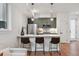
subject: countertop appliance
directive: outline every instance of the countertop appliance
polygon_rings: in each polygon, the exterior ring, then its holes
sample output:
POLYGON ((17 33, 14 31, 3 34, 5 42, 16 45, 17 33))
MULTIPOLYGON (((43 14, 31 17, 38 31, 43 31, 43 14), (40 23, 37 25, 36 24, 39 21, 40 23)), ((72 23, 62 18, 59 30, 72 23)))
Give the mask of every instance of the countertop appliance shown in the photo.
POLYGON ((28 34, 37 34, 37 24, 28 24, 28 34))

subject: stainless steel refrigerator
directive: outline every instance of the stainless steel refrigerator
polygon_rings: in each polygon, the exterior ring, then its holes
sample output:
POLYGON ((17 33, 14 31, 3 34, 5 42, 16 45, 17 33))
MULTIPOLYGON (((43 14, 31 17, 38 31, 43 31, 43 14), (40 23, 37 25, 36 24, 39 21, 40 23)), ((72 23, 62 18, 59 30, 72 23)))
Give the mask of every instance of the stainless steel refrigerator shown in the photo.
POLYGON ((28 34, 35 34, 33 35, 37 34, 37 24, 28 24, 28 34))

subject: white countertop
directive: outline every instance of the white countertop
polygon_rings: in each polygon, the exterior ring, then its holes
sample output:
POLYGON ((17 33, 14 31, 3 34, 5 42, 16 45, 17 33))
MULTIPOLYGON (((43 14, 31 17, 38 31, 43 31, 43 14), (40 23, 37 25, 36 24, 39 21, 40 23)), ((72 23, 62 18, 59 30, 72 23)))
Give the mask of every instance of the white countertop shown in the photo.
POLYGON ((60 35, 56 34, 50 34, 38 35, 29 34, 27 35, 22 35, 24 36, 19 35, 16 37, 60 37, 60 35))

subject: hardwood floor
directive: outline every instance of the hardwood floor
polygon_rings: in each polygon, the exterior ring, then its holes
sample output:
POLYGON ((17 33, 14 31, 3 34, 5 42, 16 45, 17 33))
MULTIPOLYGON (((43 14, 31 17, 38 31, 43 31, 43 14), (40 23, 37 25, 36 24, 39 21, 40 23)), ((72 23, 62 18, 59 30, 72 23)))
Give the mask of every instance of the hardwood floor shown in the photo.
POLYGON ((45 55, 44 55, 42 51, 38 51, 37 50, 36 55, 35 54, 35 52, 33 50, 31 53, 28 51, 28 56, 72 56, 79 56, 79 41, 75 41, 77 42, 64 43, 60 44, 60 47, 61 51, 59 52, 47 52, 46 50, 45 55), (30 53, 30 55, 29 54, 30 53))

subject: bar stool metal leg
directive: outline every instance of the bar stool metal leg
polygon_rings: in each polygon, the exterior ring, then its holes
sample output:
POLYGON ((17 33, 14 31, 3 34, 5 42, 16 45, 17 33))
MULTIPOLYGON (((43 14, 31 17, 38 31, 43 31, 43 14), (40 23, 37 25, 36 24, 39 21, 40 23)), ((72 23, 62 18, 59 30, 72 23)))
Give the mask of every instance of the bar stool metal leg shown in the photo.
POLYGON ((31 54, 31 47, 29 47, 29 57, 31 54))
POLYGON ((43 42, 43 52, 45 56, 45 51, 44 44, 43 42))
POLYGON ((58 54, 61 55, 60 46, 60 44, 58 44, 58 54))
POLYGON ((49 42, 49 52, 52 57, 51 45, 52 46, 49 42))
POLYGON ((50 44, 49 42, 49 52, 53 52, 52 51, 51 49, 53 48, 51 48, 52 46, 51 42, 50 44))
POLYGON ((36 54, 36 42, 35 44, 35 56, 36 54))

